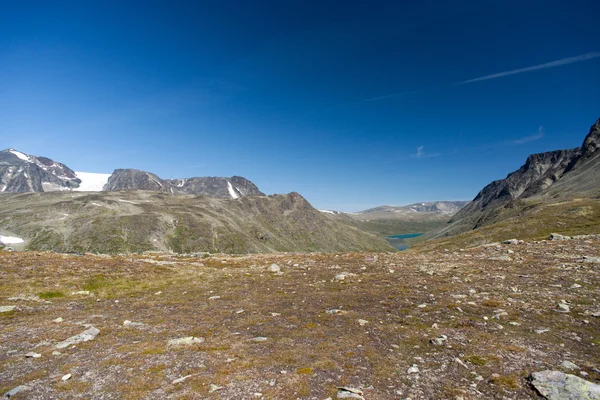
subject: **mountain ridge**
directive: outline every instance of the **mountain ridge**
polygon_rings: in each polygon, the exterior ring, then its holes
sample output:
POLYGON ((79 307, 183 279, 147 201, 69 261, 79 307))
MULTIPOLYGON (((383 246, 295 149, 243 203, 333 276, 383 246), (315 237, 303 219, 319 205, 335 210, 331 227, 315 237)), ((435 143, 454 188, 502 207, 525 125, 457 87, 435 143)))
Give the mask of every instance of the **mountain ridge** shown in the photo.
POLYGON ((524 164, 518 169, 508 174, 506 178, 494 181, 484 187, 471 202, 454 215, 447 226, 423 235, 421 239, 426 240, 452 236, 490 225, 519 214, 541 203, 552 203, 579 198, 596 198, 600 196, 600 118, 591 127, 581 146, 577 148, 539 153, 528 156, 524 164))
POLYGON ((0 192, 13 193, 92 190, 97 191, 150 190, 180 194, 202 194, 215 197, 236 199, 245 196, 265 196, 254 183, 240 176, 224 177, 197 177, 173 179, 163 179, 150 172, 134 169, 115 169, 112 174, 101 174, 81 172, 76 172, 65 165, 43 156, 33 156, 10 148, 0 151, 0 192), (83 180, 89 179, 94 182, 89 183, 83 180), (107 179, 103 185, 102 179, 107 179))

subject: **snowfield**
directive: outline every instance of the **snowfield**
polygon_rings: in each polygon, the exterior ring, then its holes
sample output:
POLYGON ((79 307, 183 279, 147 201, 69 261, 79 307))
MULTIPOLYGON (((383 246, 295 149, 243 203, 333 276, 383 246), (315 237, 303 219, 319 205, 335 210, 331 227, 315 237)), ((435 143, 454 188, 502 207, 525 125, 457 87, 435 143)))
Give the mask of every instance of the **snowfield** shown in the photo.
POLYGON ((103 188, 111 174, 80 172, 75 171, 75 175, 82 181, 78 188, 72 189, 75 191, 88 191, 93 192, 102 191, 103 188))
POLYGON ((11 244, 17 244, 24 243, 24 240, 20 238, 16 237, 8 236, 0 236, 0 242, 6 245, 11 244))

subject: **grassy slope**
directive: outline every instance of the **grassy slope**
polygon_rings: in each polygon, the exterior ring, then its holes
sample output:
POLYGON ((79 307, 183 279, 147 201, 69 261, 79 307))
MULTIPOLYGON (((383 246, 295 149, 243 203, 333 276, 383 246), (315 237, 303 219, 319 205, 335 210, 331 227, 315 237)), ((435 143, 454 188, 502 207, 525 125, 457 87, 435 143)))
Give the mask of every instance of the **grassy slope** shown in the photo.
POLYGON ((227 200, 198 196, 171 195, 151 192, 86 193, 3 194, 0 209, 0 227, 28 239, 28 249, 43 250, 113 253, 161 250, 185 253, 203 251, 233 253, 299 251, 341 251, 354 250, 393 251, 392 247, 382 238, 341 222, 328 219, 297 194, 262 197, 245 197, 238 200, 227 200))
POLYGON ((414 249, 437 249, 444 248, 453 249, 471 247, 513 238, 524 239, 543 239, 553 232, 569 235, 600 233, 600 199, 590 198, 575 199, 555 202, 536 198, 517 201, 511 208, 503 208, 495 211, 494 215, 488 215, 488 225, 453 236, 420 242, 418 237, 415 241, 414 249))

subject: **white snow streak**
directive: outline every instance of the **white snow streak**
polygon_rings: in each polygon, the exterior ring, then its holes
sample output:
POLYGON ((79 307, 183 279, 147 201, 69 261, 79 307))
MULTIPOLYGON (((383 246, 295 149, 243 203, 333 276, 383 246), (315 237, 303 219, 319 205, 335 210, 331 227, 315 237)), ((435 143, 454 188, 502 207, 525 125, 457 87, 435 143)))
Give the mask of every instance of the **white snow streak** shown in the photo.
POLYGON ((107 182, 111 174, 94 173, 82 172, 75 172, 75 174, 82 182, 78 188, 72 189, 75 191, 92 191, 90 192, 102 191, 103 187, 107 182))
POLYGON ((227 180, 227 185, 230 196, 234 199, 238 199, 239 197, 239 196, 235 191, 231 183, 227 180))
POLYGON ((335 214, 333 211, 327 210, 317 210, 323 213, 335 214))
POLYGON ((9 151, 23 161, 32 162, 30 158, 30 157, 25 154, 15 150, 11 149, 9 151))
POLYGON ((16 237, 6 236, 0 236, 0 242, 1 242, 5 244, 17 244, 24 243, 24 240, 20 238, 16 237))

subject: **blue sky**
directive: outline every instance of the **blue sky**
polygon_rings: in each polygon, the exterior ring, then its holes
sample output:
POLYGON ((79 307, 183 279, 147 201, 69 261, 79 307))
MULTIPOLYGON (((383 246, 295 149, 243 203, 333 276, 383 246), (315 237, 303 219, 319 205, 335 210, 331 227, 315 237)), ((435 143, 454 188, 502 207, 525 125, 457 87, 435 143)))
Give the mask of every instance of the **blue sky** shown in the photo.
POLYGON ((80 171, 109 173, 116 168, 135 168, 152 171, 163 178, 242 175, 255 182, 265 193, 299 192, 318 208, 355 211, 383 204, 406 204, 418 201, 472 199, 482 187, 520 167, 531 153, 579 146, 592 123, 600 116, 600 38, 597 21, 600 5, 597 1, 360 1, 72 1, 3 2, 0 17, 0 148, 12 147, 27 153, 50 157, 80 171))

